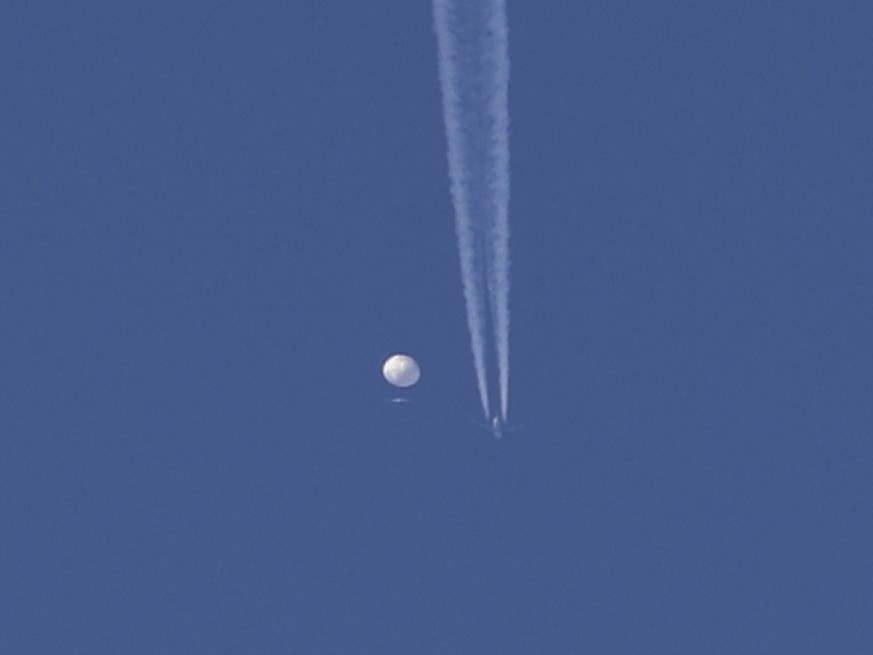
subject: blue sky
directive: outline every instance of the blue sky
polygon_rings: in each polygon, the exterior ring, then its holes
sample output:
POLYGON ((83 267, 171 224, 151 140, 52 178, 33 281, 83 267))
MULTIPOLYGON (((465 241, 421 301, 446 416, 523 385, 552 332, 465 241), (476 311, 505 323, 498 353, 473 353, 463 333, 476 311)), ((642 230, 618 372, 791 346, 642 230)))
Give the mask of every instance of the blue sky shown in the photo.
POLYGON ((511 418, 522 427, 498 443, 481 427, 457 262, 430 5, 383 0, 365 3, 14 2, 2 10, 0 241, 0 651, 12 653, 863 653, 873 648, 871 502, 873 169, 873 9, 863 3, 509 2, 512 177, 511 418), (398 349, 416 355, 424 371, 407 404, 395 404, 378 371, 382 358, 398 349))

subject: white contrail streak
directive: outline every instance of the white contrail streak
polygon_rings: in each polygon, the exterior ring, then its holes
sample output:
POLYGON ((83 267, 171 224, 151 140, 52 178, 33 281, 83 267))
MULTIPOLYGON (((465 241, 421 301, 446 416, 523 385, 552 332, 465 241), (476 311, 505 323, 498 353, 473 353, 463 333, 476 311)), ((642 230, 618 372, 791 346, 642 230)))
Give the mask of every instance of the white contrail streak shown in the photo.
POLYGON ((448 146, 448 161, 468 322, 480 400, 486 418, 490 418, 487 361, 496 361, 500 415, 504 423, 508 415, 509 359, 509 234, 508 213, 509 191, 508 96, 509 60, 505 0, 434 0, 434 17, 439 49, 439 68, 448 146), (486 341, 493 346, 493 355, 486 357, 486 341))
POLYGON ((493 264, 488 273, 490 283, 491 303, 494 319, 495 344, 498 364, 500 407, 503 423, 508 420, 509 366, 509 231, 508 208, 510 195, 509 150, 508 132, 509 128, 508 99, 509 66, 508 49, 508 28, 506 19, 505 0, 498 0, 491 11, 489 28, 494 40, 494 89, 489 113, 493 117, 494 195, 495 200, 492 241, 493 264))

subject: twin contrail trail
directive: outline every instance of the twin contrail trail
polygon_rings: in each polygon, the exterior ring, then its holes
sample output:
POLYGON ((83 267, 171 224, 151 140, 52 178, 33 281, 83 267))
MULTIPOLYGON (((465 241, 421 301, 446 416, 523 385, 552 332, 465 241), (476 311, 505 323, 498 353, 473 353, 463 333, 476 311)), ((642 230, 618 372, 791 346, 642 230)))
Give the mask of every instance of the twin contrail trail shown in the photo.
POLYGON ((494 361, 497 367, 499 414, 502 423, 508 418, 509 357, 509 237, 508 206, 509 202, 508 83, 509 76, 508 35, 505 0, 434 0, 434 15, 439 51, 439 69, 448 146, 448 161, 465 300, 479 395, 485 417, 491 419, 488 373, 489 363, 494 361))

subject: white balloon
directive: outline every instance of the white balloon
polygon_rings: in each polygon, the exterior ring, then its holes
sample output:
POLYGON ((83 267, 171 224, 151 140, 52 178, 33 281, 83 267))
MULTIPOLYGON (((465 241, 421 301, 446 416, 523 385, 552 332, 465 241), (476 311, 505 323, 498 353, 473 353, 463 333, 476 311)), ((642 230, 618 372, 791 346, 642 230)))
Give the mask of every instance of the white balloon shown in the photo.
POLYGON ((394 354, 386 359, 382 367, 382 373, 387 382, 395 386, 405 388, 413 385, 420 379, 420 369, 415 359, 408 355, 404 354, 394 354))

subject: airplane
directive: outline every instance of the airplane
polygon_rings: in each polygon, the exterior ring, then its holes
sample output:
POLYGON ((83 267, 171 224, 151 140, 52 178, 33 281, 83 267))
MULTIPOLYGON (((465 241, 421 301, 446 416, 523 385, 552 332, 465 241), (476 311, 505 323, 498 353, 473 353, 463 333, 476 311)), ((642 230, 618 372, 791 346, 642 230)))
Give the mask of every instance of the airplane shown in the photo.
POLYGON ((525 427, 524 425, 507 425, 499 415, 495 415, 491 420, 490 426, 489 426, 496 439, 501 439, 506 431, 512 431, 521 429, 525 427))
POLYGON ((516 430, 525 426, 515 425, 510 426, 505 423, 499 415, 495 415, 490 421, 489 423, 481 423, 477 422, 477 424, 491 431, 496 439, 501 439, 506 431, 516 430))
POLYGON ((499 416, 495 415, 492 419, 491 424, 491 428, 493 432, 496 439, 501 439, 503 435, 504 425, 499 416))

